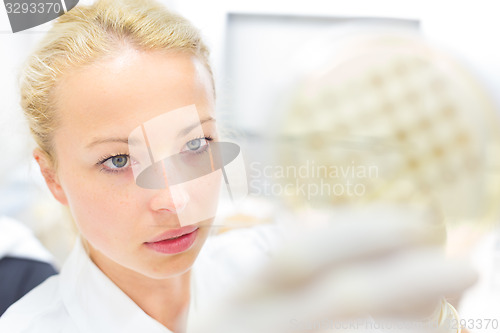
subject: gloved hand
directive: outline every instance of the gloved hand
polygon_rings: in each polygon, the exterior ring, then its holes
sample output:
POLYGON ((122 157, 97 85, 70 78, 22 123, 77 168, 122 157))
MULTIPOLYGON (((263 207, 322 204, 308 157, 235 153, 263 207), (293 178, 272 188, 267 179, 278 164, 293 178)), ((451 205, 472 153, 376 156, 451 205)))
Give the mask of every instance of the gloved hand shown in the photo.
POLYGON ((377 331, 381 328, 372 317, 396 320, 421 333, 428 332, 415 324, 427 318, 433 329, 440 320, 439 332, 457 332, 450 321, 454 311, 441 301, 444 296, 457 296, 476 281, 476 273, 464 262, 447 259, 442 252, 443 226, 427 211, 417 210, 406 207, 378 208, 347 210, 335 214, 307 215, 299 217, 300 221, 291 224, 284 229, 284 245, 275 253, 267 268, 242 285, 241 289, 219 304, 213 306, 213 311, 200 318, 191 332, 244 333, 318 332, 377 331))

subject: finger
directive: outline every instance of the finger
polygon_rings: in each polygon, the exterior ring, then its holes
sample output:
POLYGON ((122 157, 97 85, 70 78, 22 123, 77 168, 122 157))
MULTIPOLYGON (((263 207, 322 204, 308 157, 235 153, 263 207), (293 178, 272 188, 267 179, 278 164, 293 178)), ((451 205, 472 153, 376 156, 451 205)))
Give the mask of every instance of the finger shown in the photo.
POLYGON ((476 272, 467 263, 457 260, 447 260, 439 249, 431 249, 411 251, 397 255, 392 258, 383 261, 377 260, 370 263, 364 262, 355 263, 335 270, 330 271, 302 290, 295 292, 295 300, 303 303, 316 305, 304 307, 301 312, 314 318, 319 314, 344 317, 355 316, 362 314, 391 313, 404 309, 408 312, 419 307, 423 304, 428 304, 445 295, 457 295, 475 283, 477 276, 476 272))
POLYGON ((267 278, 271 281, 275 280, 277 285, 282 285, 299 281, 326 268, 366 258, 380 256, 409 247, 428 245, 434 245, 440 242, 443 237, 444 229, 442 224, 435 222, 435 216, 424 210, 409 210, 401 209, 373 209, 354 212, 350 211, 330 217, 329 222, 319 227, 310 228, 303 226, 296 227, 288 233, 287 241, 281 250, 277 252, 267 274, 267 278))
POLYGON ((475 281, 476 275, 469 265, 457 260, 450 261, 443 257, 439 249, 428 249, 423 251, 407 251, 383 262, 379 260, 369 263, 365 261, 354 263, 328 271, 312 283, 295 290, 285 289, 274 290, 267 288, 268 293, 256 293, 248 292, 239 295, 209 316, 206 321, 200 321, 206 332, 293 332, 297 327, 297 321, 303 323, 319 323, 326 320, 340 321, 344 318, 358 318, 374 313, 387 315, 405 306, 408 310, 450 293, 456 294, 461 292, 475 281))
POLYGON ((232 306, 233 310, 240 309, 242 313, 251 313, 256 322, 250 325, 257 325, 256 329, 277 329, 295 319, 299 318, 303 322, 319 322, 323 320, 343 318, 355 318, 372 314, 389 315, 406 313, 411 315, 425 304, 435 304, 444 295, 460 293, 475 282, 477 275, 465 262, 445 259, 440 249, 430 248, 425 250, 409 251, 385 260, 375 260, 371 262, 361 261, 333 269, 317 278, 314 282, 293 290, 264 288, 267 292, 255 292, 256 288, 235 301, 232 306))

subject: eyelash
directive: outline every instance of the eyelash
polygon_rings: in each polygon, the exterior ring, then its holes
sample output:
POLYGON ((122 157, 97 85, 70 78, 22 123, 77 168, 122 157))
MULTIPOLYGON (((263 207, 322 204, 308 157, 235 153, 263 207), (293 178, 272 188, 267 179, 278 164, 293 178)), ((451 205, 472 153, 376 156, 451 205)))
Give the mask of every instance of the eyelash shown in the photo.
POLYGON ((195 140, 199 140, 203 139, 207 141, 207 145, 205 146, 201 149, 196 151, 192 151, 186 150, 187 151, 182 151, 182 153, 193 154, 200 154, 206 152, 207 148, 209 143, 213 141, 213 138, 209 135, 205 136, 203 136, 197 137, 187 141, 188 142, 194 141, 195 140))
POLYGON ((201 136, 193 138, 192 139, 187 141, 188 142, 199 139, 206 139, 204 140, 211 142, 209 141, 213 141, 213 140, 212 136, 208 135, 204 136, 201 136))
POLYGON ((124 156, 128 158, 130 161, 130 157, 128 154, 124 153, 120 153, 118 154, 106 155, 102 156, 96 164, 96 165, 101 166, 101 167, 99 171, 103 172, 102 171, 110 173, 118 173, 123 172, 125 168, 110 169, 108 168, 102 167, 103 164, 109 160, 115 157, 124 156))
MULTIPOLYGON (((123 153, 117 153, 119 154, 106 155, 102 156, 96 164, 96 165, 101 166, 100 170, 98 171, 102 172, 103 171, 109 173, 120 173, 127 169, 129 168, 124 168, 110 169, 102 167, 102 165, 110 159, 116 157, 122 156, 126 156, 129 160, 129 164, 130 162, 130 158, 129 154, 123 153)), ((188 142, 195 140, 201 139, 205 139, 208 143, 213 141, 213 137, 209 135, 206 136, 204 136, 196 137, 187 141, 188 142)), ((207 149, 203 149, 199 151, 192 152, 189 154, 199 154, 204 153, 207 149)))

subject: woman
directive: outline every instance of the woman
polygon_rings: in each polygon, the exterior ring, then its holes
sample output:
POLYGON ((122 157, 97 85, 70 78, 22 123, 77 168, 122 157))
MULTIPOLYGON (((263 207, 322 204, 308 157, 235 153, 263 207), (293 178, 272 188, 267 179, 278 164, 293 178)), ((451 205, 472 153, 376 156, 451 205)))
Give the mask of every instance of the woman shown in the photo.
MULTIPOLYGON (((29 60, 22 79, 22 104, 38 147, 33 153, 49 188, 56 199, 71 210, 81 236, 58 277, 52 278, 10 308, 0 322, 0 332, 182 332, 187 325, 186 310, 193 319, 194 300, 191 291, 191 267, 207 238, 214 214, 221 175, 216 172, 218 168, 214 106, 214 86, 206 48, 198 32, 185 20, 148 1, 112 1, 102 0, 89 7, 77 7, 61 17, 29 60)), ((382 243, 384 252, 428 243, 431 238, 418 227, 392 223, 389 231, 379 224, 361 230, 350 223, 329 231, 307 237, 306 242, 294 241, 291 249, 303 249, 298 252, 284 253, 283 266, 275 265, 273 274, 261 277, 258 286, 263 293, 248 293, 241 308, 234 307, 234 317, 218 312, 222 322, 233 317, 234 322, 222 330, 220 325, 204 332, 264 331, 241 326, 241 317, 248 324, 263 323, 268 331, 279 332, 271 325, 280 325, 284 332, 298 327, 290 327, 291 314, 325 315, 325 309, 337 309, 352 298, 348 292, 328 303, 320 302, 325 308, 315 308, 302 301, 303 294, 297 288, 306 275, 325 271, 330 274, 350 260, 371 256, 382 243), (271 310, 282 309, 280 314, 261 306, 262 296, 269 299, 275 292, 271 310), (289 302, 290 297, 281 297, 280 292, 288 293, 287 287, 292 287, 291 297, 297 297, 298 302, 289 302), (256 317, 249 308, 260 309, 256 317), (372 234, 379 238, 368 241, 372 234), (365 234, 358 231, 372 230, 365 234)), ((474 280, 469 271, 434 263, 432 277, 447 282, 451 272, 455 283, 432 286, 431 298, 449 289, 460 291, 474 280), (456 278, 457 272, 466 277, 456 278)), ((326 283, 330 291, 343 291, 346 280, 326 283)), ((199 276, 204 280, 210 271, 217 271, 217 265, 210 263, 199 276)), ((413 284, 409 292, 420 295, 423 285, 413 284)), ((371 280, 365 287, 380 291, 371 280)), ((231 252, 242 264, 247 266, 247 261, 231 252)), ((322 289, 310 288, 313 296, 322 289)))
MULTIPOLYGON (((96 332, 104 328, 94 315, 114 316, 112 331, 119 331, 118 323, 127 331, 166 332, 165 327, 177 332, 184 323, 177 320, 190 304, 190 268, 207 237, 213 218, 195 221, 181 227, 175 210, 181 209, 169 188, 155 190, 140 188, 135 182, 128 150, 127 138, 133 130, 148 120, 172 110, 194 105, 202 122, 201 126, 203 137, 199 137, 200 127, 185 131, 176 141, 175 153, 196 154, 204 150, 209 141, 217 141, 214 110, 214 88, 207 49, 196 29, 184 19, 149 1, 126 1, 119 4, 108 1, 100 1, 89 7, 79 6, 58 19, 27 64, 22 81, 22 105, 38 147, 33 153, 49 188, 57 200, 70 208, 83 240, 81 245, 76 247, 58 279, 51 280, 18 307, 32 311, 30 321, 17 322, 18 331, 74 332, 81 331, 96 332), (86 293, 86 288, 102 287, 113 301, 113 310, 103 306, 107 299, 100 300, 101 308, 88 309, 96 293, 86 293), (70 300, 58 294, 58 288, 67 288, 70 300), (40 304, 41 293, 46 297, 40 304)), ((206 186, 197 193, 213 205, 216 188, 206 186)), ((197 202, 184 203, 195 209, 200 206, 197 197, 191 200, 197 202)), ((20 314, 14 310, 13 316, 20 314)))

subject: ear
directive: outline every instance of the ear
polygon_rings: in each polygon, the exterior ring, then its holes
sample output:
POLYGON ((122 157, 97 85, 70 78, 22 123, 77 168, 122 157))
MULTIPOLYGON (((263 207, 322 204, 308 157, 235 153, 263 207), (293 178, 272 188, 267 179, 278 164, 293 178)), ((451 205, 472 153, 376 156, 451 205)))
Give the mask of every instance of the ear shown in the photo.
POLYGON ((42 174, 48 187, 55 199, 59 201, 62 205, 67 205, 68 203, 65 193, 59 182, 54 166, 48 155, 38 147, 33 152, 33 156, 37 162, 40 168, 42 174))

